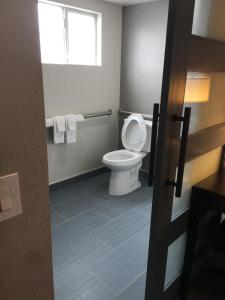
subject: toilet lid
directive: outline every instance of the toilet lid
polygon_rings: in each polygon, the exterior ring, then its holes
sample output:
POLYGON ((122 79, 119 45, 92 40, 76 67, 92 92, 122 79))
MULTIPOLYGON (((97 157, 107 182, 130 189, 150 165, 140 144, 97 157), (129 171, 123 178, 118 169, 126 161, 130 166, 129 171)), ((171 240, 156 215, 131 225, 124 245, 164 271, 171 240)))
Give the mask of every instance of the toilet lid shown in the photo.
POLYGON ((124 125, 122 131, 122 142, 125 149, 130 150, 136 152, 141 152, 146 142, 147 136, 147 131, 145 121, 141 115, 139 114, 132 114, 125 120, 124 125))

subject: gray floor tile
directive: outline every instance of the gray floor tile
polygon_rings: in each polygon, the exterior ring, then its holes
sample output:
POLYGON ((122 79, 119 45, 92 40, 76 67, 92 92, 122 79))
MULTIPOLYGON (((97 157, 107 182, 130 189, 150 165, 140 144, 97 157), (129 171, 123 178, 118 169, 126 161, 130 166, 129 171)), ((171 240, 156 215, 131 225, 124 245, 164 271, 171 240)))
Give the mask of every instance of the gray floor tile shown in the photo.
POLYGON ((147 198, 145 197, 141 194, 137 195, 137 193, 134 198, 131 198, 129 202, 131 202, 134 208, 139 209, 140 209, 141 212, 149 216, 149 213, 151 209, 152 204, 152 200, 151 198, 147 198))
POLYGON ((105 288, 105 287, 101 285, 96 281, 94 277, 88 281, 86 281, 83 287, 82 292, 79 296, 76 292, 76 297, 73 299, 84 300, 114 300, 115 298, 110 291, 105 288))
POLYGON ((150 199, 146 199, 146 197, 145 197, 141 195, 140 195, 138 199, 139 199, 139 203, 136 205, 135 209, 141 213, 147 216, 151 216, 152 208, 152 200, 150 199))
POLYGON ((108 183, 110 178, 110 172, 106 172, 102 174, 91 178, 87 180, 87 182, 89 185, 90 186, 94 186, 105 183, 108 183))
POLYGON ((73 297, 73 291, 74 291, 72 287, 68 286, 67 284, 63 284, 62 286, 56 288, 55 286, 54 291, 54 299, 57 300, 76 300, 73 297))
POLYGON ((72 198, 79 197, 88 193, 90 193, 91 190, 90 187, 83 182, 79 183, 78 183, 67 186, 62 189, 63 193, 67 194, 70 198, 70 199, 72 198))
POLYGON ((109 196, 105 197, 105 201, 100 202, 95 208, 104 214, 113 218, 117 217, 128 211, 128 210, 136 208, 137 210, 146 215, 149 215, 151 212, 151 208, 152 202, 151 204, 151 199, 146 199, 146 197, 134 195, 131 194, 130 197, 125 197, 127 198, 121 197, 117 197, 109 196), (107 199, 108 198, 111 200, 107 201, 107 199))
POLYGON ((150 234, 150 225, 148 226, 140 232, 140 235, 149 240, 150 234))
POLYGON ((70 199, 72 198, 72 197, 61 190, 56 190, 58 191, 54 191, 50 193, 50 198, 51 202, 50 203, 53 208, 66 202, 70 199))
POLYGON ((152 199, 153 192, 153 188, 148 186, 142 186, 141 188, 133 192, 133 195, 142 196, 147 200, 152 199))
POLYGON ((105 196, 105 197, 101 199, 103 200, 96 203, 95 209, 104 214, 112 218, 115 218, 125 213, 129 210, 136 207, 137 205, 136 200, 134 203, 131 198, 129 199, 122 197, 113 197, 105 196))
POLYGON ((66 267, 73 263, 76 264, 76 268, 79 270, 87 269, 89 265, 112 251, 111 249, 97 240, 93 236, 88 235, 78 238, 76 241, 64 244, 64 248, 56 246, 53 250, 53 260, 55 267, 55 272, 60 272, 66 267))
POLYGON ((105 173, 90 179, 69 186, 51 194, 51 204, 53 208, 51 213, 52 223, 53 255, 54 272, 55 300, 125 300, 130 299, 143 300, 141 295, 144 288, 141 274, 145 272, 147 267, 148 229, 150 223, 151 197, 152 189, 147 186, 147 181, 143 180, 143 187, 128 195, 117 197, 110 196, 108 192, 110 173, 105 173))
POLYGON ((109 194, 109 179, 108 181, 101 183, 97 184, 93 189, 92 191, 97 195, 99 195, 108 196, 109 194))
POLYGON ((55 210, 68 219, 79 215, 86 212, 91 209, 95 207, 97 202, 101 203, 101 199, 92 193, 87 193, 87 194, 74 198, 64 204, 57 207, 55 207, 55 210))
POLYGON ((98 212, 94 210, 90 210, 85 213, 75 218, 52 230, 52 233, 53 247, 56 242, 58 248, 65 247, 64 243, 67 242, 71 241, 75 241, 80 237, 86 236, 84 235, 88 233, 92 230, 97 229, 99 228, 97 227, 103 227, 103 225, 109 221, 108 217, 98 213, 98 212))
POLYGON ((66 221, 66 219, 55 211, 53 210, 51 210, 51 224, 52 228, 56 228, 55 227, 60 225, 66 221))
POLYGON ((91 266, 91 270, 96 279, 101 283, 108 289, 116 296, 117 296, 123 291, 140 275, 146 272, 147 264, 147 240, 140 236, 136 236, 136 237, 130 240, 126 243, 116 249, 109 254, 105 256, 96 263, 91 266))
POLYGON ((86 279, 92 278, 93 276, 85 269, 78 268, 76 262, 73 262, 69 264, 60 269, 54 269, 54 284, 55 288, 59 288, 64 285, 67 285, 76 288, 80 287, 86 279))
POLYGON ((56 298, 64 297, 64 300, 70 299, 81 300, 113 300, 114 298, 110 291, 96 281, 93 275, 92 275, 86 270, 79 270, 76 263, 72 263, 63 269, 59 272, 55 274, 54 279, 54 284, 56 292, 56 298))
POLYGON ((80 214, 92 208, 94 208, 107 216, 114 218, 119 216, 129 210, 136 207, 140 207, 140 211, 148 215, 151 208, 151 200, 145 197, 136 195, 137 194, 131 195, 121 196, 117 197, 108 195, 104 192, 101 193, 97 188, 96 190, 81 196, 73 198, 69 201, 62 205, 55 207, 55 210, 65 217, 67 218, 71 218, 80 214))
POLYGON ((75 183, 65 187, 66 188, 61 189, 61 191, 68 195, 69 195, 74 198, 74 197, 78 197, 84 195, 93 191, 94 190, 96 190, 97 186, 100 186, 107 182, 109 177, 108 173, 104 174, 102 174, 92 178, 75 183))
POLYGON ((98 238, 101 241, 113 248, 115 248, 137 234, 147 226, 149 222, 149 218, 146 216, 134 210, 131 210, 126 213, 104 224, 104 226, 92 230, 92 234, 98 238))
POLYGON ((107 253, 111 250, 109 247, 102 243, 93 236, 88 234, 93 228, 103 227, 108 220, 108 218, 104 216, 99 214, 95 211, 92 210, 78 217, 53 229, 52 233, 53 247, 53 255, 55 267, 57 269, 61 268, 66 266, 72 262, 76 262, 78 268, 85 268, 90 263, 97 260, 98 258, 107 253))
POLYGON ((113 300, 115 299, 113 295, 111 294, 109 290, 108 290, 97 282, 93 276, 89 275, 87 275, 81 282, 77 277, 78 281, 74 281, 74 285, 72 286, 66 283, 64 283, 60 286, 55 288, 55 299, 58 300, 113 300))
POLYGON ((117 300, 144 300, 145 298, 145 293, 146 277, 146 273, 145 273, 139 277, 124 291, 115 299, 117 300))

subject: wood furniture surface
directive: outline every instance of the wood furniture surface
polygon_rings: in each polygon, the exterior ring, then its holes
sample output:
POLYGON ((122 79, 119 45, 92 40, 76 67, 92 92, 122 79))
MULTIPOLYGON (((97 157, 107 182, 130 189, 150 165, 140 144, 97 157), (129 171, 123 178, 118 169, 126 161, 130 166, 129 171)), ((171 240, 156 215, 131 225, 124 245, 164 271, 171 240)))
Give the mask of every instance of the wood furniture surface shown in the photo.
MULTIPOLYGON (((209 177, 195 185, 192 189, 191 207, 188 225, 188 234, 184 264, 181 289, 181 299, 186 299, 192 271, 195 254, 195 249, 198 236, 198 231, 199 225, 203 210, 208 212, 209 210, 214 211, 220 214, 225 212, 225 167, 217 173, 209 177)), ((218 223, 220 220, 218 218, 218 223)))

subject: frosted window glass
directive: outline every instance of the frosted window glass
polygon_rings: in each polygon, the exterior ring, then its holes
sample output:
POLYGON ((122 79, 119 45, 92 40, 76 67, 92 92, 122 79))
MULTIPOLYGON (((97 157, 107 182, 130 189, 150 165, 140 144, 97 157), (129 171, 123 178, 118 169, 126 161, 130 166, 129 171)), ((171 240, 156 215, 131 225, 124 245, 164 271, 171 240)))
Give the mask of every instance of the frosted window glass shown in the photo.
POLYGON ((173 204, 172 221, 178 217, 187 210, 189 209, 192 189, 192 186, 208 177, 209 176, 217 172, 220 164, 221 148, 218 148, 187 163, 185 166, 183 182, 182 197, 178 198, 174 196, 173 204))
POLYGON ((168 250, 167 265, 165 283, 165 289, 175 281, 177 277, 181 274, 183 267, 184 258, 186 246, 187 233, 185 233, 177 239, 174 243, 170 245, 168 250))
POLYGON ((93 65, 97 65, 96 43, 97 45, 96 38, 96 17, 94 16, 76 13, 74 12, 68 12, 68 64, 93 65))
POLYGON ((42 3, 38 3, 39 19, 39 25, 40 37, 41 53, 42 63, 46 63, 61 64, 65 63, 65 54, 64 31, 64 22, 63 9, 60 7, 48 4, 42 3))

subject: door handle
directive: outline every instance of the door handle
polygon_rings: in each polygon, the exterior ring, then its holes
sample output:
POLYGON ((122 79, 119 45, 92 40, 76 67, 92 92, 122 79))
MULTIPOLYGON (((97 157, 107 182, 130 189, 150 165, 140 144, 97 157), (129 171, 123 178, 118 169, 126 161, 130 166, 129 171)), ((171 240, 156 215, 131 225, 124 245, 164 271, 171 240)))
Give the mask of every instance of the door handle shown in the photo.
POLYGON ((155 164, 156 150, 157 142, 158 130, 159 112, 159 104, 155 103, 153 109, 153 113, 152 132, 151 141, 150 158, 149 173, 148 184, 149 186, 153 186, 155 170, 155 164))
POLYGON ((189 132, 190 121, 191 113, 191 107, 186 107, 185 110, 184 117, 177 116, 174 116, 173 120, 183 122, 182 134, 181 139, 180 152, 179 156, 178 169, 177 175, 176 182, 170 181, 168 183, 176 188, 175 195, 175 196, 180 198, 182 193, 183 180, 184 170, 186 158, 187 147, 189 132))

